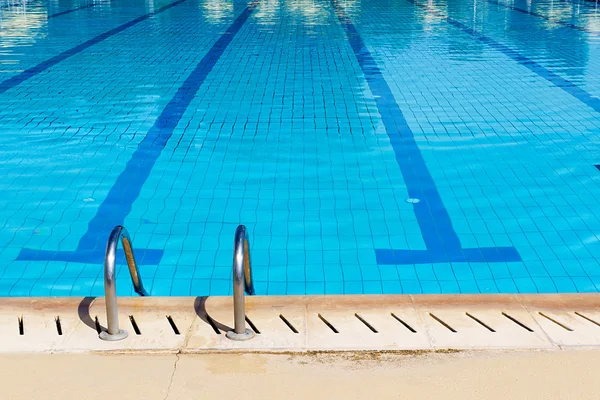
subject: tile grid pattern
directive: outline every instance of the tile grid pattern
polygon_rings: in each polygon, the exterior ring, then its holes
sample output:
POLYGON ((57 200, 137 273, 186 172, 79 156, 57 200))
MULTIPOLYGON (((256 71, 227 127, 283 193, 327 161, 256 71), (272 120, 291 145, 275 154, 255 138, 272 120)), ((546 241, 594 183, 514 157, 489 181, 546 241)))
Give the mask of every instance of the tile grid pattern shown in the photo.
MULTIPOLYGON (((233 231, 239 222, 249 226, 257 292, 265 294, 552 292, 596 291, 600 290, 598 201, 600 189, 594 143, 600 131, 600 119, 593 109, 499 51, 446 21, 446 16, 535 62, 593 96, 598 96, 599 45, 591 33, 600 30, 591 6, 533 1, 532 11, 566 23, 554 28, 547 20, 489 2, 436 2, 424 10, 408 2, 369 1, 340 3, 378 66, 408 124, 463 247, 473 248, 515 246, 523 262, 437 262, 426 264, 378 265, 374 249, 425 249, 425 243, 402 176, 373 94, 330 2, 280 2, 263 0, 218 59, 165 145, 125 220, 137 248, 165 249, 159 264, 141 267, 152 295, 229 295, 233 231)), ((23 247, 47 251, 73 251, 128 160, 189 73, 246 6, 245 2, 186 1, 65 59, 0 95, 2 158, 0 196, 0 295, 101 295, 101 265, 53 260, 14 261, 23 247)), ((124 0, 91 7, 72 1, 51 13, 82 8, 45 21, 39 19, 18 37, 0 36, 7 51, 0 72, 2 82, 83 42, 169 4, 124 0)), ((11 9, 6 18, 17 23, 22 14, 11 9)), ((117 286, 120 294, 132 294, 126 283, 117 286)), ((528 9, 517 0, 512 7, 528 9)), ((127 279, 124 267, 118 277, 127 279)))

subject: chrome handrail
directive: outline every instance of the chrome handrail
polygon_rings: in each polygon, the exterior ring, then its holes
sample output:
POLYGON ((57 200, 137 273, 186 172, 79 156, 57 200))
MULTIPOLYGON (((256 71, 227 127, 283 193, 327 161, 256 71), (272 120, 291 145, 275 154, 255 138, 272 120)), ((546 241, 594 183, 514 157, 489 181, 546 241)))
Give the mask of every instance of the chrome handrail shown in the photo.
POLYGON ((141 296, 149 296, 144 288, 135 259, 130 237, 125 227, 118 225, 111 232, 107 243, 104 264, 104 280, 105 298, 107 317, 107 331, 102 331, 99 335, 100 339, 109 341, 113 341, 125 339, 128 335, 127 331, 119 329, 118 311, 116 288, 116 252, 119 240, 120 239, 122 244, 134 288, 135 292, 141 296))
POLYGON ((228 338, 234 340, 244 340, 251 339, 255 335, 253 331, 246 328, 245 301, 245 294, 254 295, 254 288, 252 278, 248 239, 245 225, 239 225, 235 231, 234 246, 233 271, 234 307, 234 329, 225 333, 228 338))

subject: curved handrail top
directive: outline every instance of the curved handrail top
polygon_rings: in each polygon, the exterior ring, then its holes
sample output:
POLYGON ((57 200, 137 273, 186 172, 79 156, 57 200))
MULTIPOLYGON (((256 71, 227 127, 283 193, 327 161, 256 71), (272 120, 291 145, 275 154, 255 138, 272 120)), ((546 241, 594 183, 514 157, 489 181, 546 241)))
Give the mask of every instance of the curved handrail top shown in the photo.
POLYGON ((126 228, 121 225, 117 225, 111 232, 107 244, 105 260, 105 282, 109 282, 114 284, 114 280, 116 276, 115 266, 116 264, 116 252, 119 240, 120 238, 125 255, 126 260, 131 277, 135 292, 141 296, 150 296, 144 287, 135 258, 130 236, 126 228))
POLYGON ((234 283, 238 281, 243 281, 245 292, 249 295, 254 295, 255 291, 253 283, 249 246, 246 227, 244 225, 240 225, 236 228, 234 240, 234 283))

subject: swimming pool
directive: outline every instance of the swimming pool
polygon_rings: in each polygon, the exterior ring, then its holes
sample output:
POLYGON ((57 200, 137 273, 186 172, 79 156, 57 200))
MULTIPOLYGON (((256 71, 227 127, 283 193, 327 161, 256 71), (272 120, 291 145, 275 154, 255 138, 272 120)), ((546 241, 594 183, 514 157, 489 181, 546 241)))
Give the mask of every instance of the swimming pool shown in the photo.
MULTIPOLYGON (((423 0, 262 0, 258 1, 188 0, 39 1, 1 2, 0 20, 0 296, 101 295, 103 249, 112 226, 124 223, 132 236, 145 285, 152 295, 230 295, 234 227, 243 222, 250 233, 256 294, 598 292, 600 288, 600 152, 600 5, 587 1, 423 0)), ((130 284, 118 285, 119 294, 133 294, 130 284)), ((125 266, 117 274, 127 276, 125 266)))

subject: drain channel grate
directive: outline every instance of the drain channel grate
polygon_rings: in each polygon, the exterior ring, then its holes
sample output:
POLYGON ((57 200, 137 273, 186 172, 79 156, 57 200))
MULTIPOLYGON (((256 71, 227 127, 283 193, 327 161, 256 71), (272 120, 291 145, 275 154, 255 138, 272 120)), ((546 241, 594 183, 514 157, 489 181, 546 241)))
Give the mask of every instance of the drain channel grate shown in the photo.
POLYGON ((60 316, 56 316, 55 321, 57 332, 59 336, 62 336, 63 332, 62 330, 62 326, 60 318, 60 316))
POLYGON ((373 332, 371 333, 378 333, 378 332, 374 327, 358 314, 356 313, 353 315, 366 326, 373 332))
POLYGON ((466 316, 477 322, 479 324, 484 327, 488 330, 493 333, 496 333, 496 331, 481 320, 471 314, 467 312, 466 311, 466 316))
POLYGON ((411 332, 413 333, 417 333, 417 331, 411 326, 403 320, 401 319, 393 313, 391 313, 391 316, 400 323, 411 332))
POLYGON ((457 333, 457 331, 444 321, 432 313, 429 313, 430 316, 439 323, 453 333, 457 333))
POLYGON ((94 321, 95 328, 98 334, 99 334, 103 331, 102 330, 101 326, 99 322, 98 316, 95 316, 94 321))
MULTIPOLYGON (((565 322, 565 318, 556 317, 546 312, 530 310, 531 315, 538 314, 543 320, 534 320, 540 322, 547 320, 546 326, 557 326, 568 332, 575 332, 574 328, 565 322)), ((465 316, 491 333, 503 332, 501 328, 507 324, 500 323, 499 331, 487 323, 486 319, 492 318, 489 313, 481 312, 477 316, 470 312, 464 312, 465 316)), ((372 333, 377 334, 382 333, 367 318, 372 319, 377 324, 377 319, 387 315, 383 313, 366 316, 354 312, 353 316, 372 333)), ((273 314, 271 320, 279 319, 289 330, 294 334, 300 334, 299 329, 284 314, 273 314)), ((513 315, 506 312, 499 312, 502 316, 527 332, 535 332, 532 328, 513 315)), ((459 333, 448 321, 430 311, 428 315, 445 329, 453 334, 459 333)), ((392 318, 414 335, 418 330, 393 312, 388 314, 388 318, 392 318)), ((581 312, 569 310, 568 314, 573 314, 582 320, 600 328, 600 322, 581 312)), ((65 323, 59 314, 53 318, 57 336, 63 336, 65 332, 65 323)), ((215 333, 220 335, 227 328, 206 315, 205 322, 210 325, 215 333)), ((174 335, 182 335, 173 315, 168 314, 164 316, 174 335)), ((134 315, 127 315, 134 334, 138 336, 142 335, 141 328, 134 315)), ((319 312, 317 317, 335 334, 340 334, 339 329, 319 312)), ((254 322, 246 314, 245 319, 247 326, 256 334, 260 336, 261 332, 254 322)), ((19 315, 18 320, 18 331, 20 336, 25 336, 24 315, 19 315)), ((94 316, 93 326, 98 334, 105 330, 100 324, 98 316, 94 316)), ((274 332, 268 334, 275 335, 285 331, 282 324, 280 328, 276 328, 274 332)), ((345 318, 350 317, 352 311, 347 311, 345 318)), ((401 327, 395 328, 391 325, 391 329, 402 331, 401 327)), ((357 332, 369 332, 358 327, 357 332)), ((302 323, 301 319, 295 323, 302 323)), ((577 324, 576 317, 573 323, 577 324)), ((542 324, 541 330, 545 330, 542 324)), ((167 329, 165 324, 163 329, 167 329)))
POLYGON ((129 319, 131 323, 133 329, 136 335, 141 335, 141 332, 139 327, 133 315, 129 315, 129 319))
POLYGON ((250 320, 248 316, 246 316, 245 319, 248 324, 252 330, 253 330, 255 334, 261 334, 261 333, 257 328, 254 323, 250 320))
POLYGON ((297 334, 299 333, 297 329, 293 326, 291 322, 286 319, 281 313, 279 316, 279 317, 293 333, 297 334))
POLYGON ((206 320, 211 327, 215 333, 220 335, 221 333, 215 321, 207 314, 206 316, 206 320))
POLYGON ((521 327, 529 332, 534 332, 533 329, 530 328, 515 318, 504 312, 500 313, 505 317, 521 327))
POLYGON ((339 332, 333 325, 320 314, 318 314, 318 318, 336 334, 340 333, 339 332))
POLYGON ((571 332, 574 330, 565 325, 552 318, 541 312, 538 312, 539 315, 545 318, 559 326, 568 331, 571 332))
POLYGON ((600 323, 586 316, 581 313, 577 312, 574 312, 574 314, 600 327, 600 323))
POLYGON ((180 332, 171 315, 167 315, 166 318, 175 335, 180 335, 180 332))

